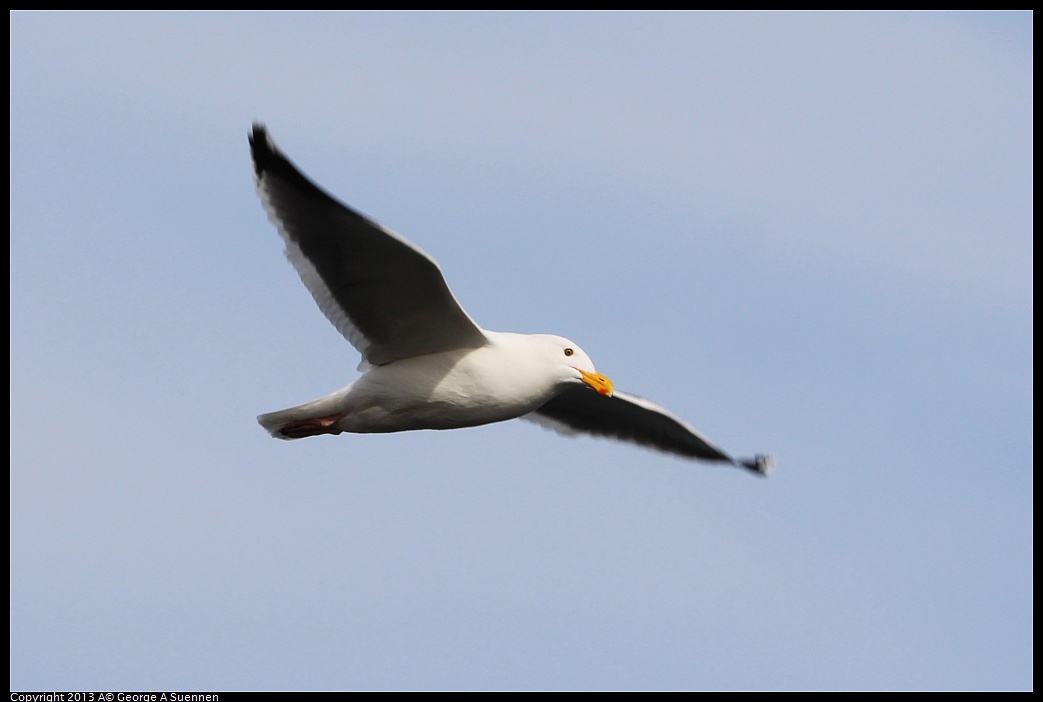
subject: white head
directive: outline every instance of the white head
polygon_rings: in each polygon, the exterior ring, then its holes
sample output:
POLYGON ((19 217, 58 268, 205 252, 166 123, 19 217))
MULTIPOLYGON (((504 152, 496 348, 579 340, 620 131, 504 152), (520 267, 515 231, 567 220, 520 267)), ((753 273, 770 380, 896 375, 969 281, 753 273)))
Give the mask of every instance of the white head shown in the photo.
POLYGON ((561 365, 565 377, 588 385, 600 394, 611 396, 613 392, 613 384, 609 379, 597 372, 591 359, 578 345, 566 338, 554 335, 533 335, 534 339, 539 339, 547 354, 561 365))

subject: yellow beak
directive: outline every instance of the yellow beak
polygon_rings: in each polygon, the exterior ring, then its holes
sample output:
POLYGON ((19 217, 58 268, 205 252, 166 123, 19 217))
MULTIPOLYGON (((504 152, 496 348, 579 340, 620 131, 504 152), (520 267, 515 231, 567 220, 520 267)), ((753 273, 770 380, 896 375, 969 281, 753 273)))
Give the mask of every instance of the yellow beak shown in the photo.
POLYGON ((589 373, 580 369, 576 369, 581 374, 583 381, 599 393, 611 397, 613 394, 613 383, 606 377, 600 374, 594 373, 589 373))

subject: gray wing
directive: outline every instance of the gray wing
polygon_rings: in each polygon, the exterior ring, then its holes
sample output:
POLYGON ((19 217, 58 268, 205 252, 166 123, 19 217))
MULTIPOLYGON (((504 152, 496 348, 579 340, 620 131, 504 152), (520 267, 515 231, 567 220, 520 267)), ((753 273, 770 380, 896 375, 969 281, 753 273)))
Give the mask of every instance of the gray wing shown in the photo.
POLYGON ((747 459, 735 459, 710 442, 696 430, 663 408, 643 398, 619 392, 614 393, 611 397, 599 394, 584 386, 574 386, 554 397, 534 412, 522 417, 564 433, 585 433, 628 441, 666 452, 692 458, 731 463, 765 476, 774 465, 771 457, 760 455, 747 459))
POLYGON ((286 244, 286 254, 324 314, 372 365, 382 365, 398 359, 461 348, 477 348, 487 343, 485 335, 453 297, 435 261, 410 242, 334 199, 303 175, 279 150, 263 125, 255 124, 249 138, 259 197, 286 244))

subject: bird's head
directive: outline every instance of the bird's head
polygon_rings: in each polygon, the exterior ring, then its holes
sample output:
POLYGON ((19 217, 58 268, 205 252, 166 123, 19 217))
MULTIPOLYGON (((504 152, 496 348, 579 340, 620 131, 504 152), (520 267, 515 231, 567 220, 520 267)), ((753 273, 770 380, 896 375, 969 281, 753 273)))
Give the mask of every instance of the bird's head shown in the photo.
POLYGON ((613 384, 608 378, 597 372, 589 356, 575 343, 565 338, 551 335, 547 335, 548 351, 555 356, 560 364, 566 369, 565 373, 572 379, 585 384, 589 386, 600 394, 611 397, 613 393, 613 384))

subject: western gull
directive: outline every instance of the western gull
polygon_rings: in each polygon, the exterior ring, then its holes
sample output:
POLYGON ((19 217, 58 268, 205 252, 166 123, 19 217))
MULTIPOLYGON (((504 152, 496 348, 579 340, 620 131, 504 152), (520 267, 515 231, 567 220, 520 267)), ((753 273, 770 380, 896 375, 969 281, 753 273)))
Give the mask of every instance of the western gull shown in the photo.
POLYGON ((615 438, 686 457, 729 463, 765 476, 774 464, 769 455, 735 460, 678 417, 646 399, 617 391, 577 344, 557 335, 492 332, 479 327, 455 300, 434 260, 406 239, 334 199, 305 176, 278 148, 264 125, 255 124, 249 137, 258 195, 285 243, 287 256, 326 317, 362 355, 361 376, 341 390, 304 404, 257 417, 259 422, 274 438, 295 439, 322 434, 389 432, 469 427, 521 417, 569 434, 584 433, 615 438))

